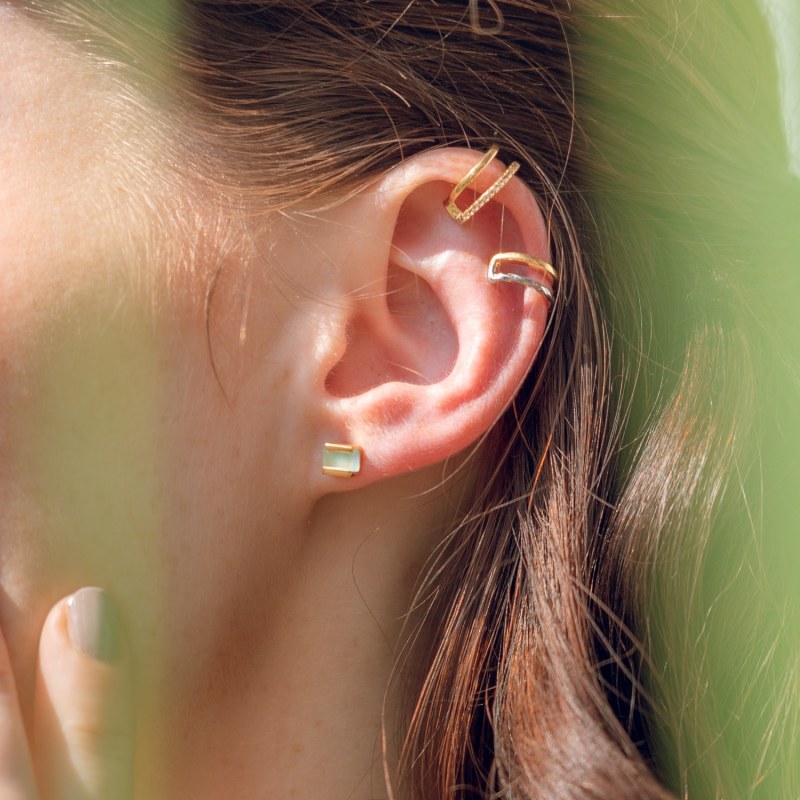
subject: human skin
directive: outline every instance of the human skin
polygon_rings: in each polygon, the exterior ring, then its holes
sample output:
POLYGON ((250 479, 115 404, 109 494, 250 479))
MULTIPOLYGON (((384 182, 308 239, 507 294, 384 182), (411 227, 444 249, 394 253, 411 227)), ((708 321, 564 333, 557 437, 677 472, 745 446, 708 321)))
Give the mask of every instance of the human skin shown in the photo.
MULTIPOLYGON (((101 585, 112 595, 128 645, 136 710, 136 797, 253 797, 253 787, 290 797, 368 797, 384 783, 379 744, 382 714, 394 722, 395 696, 386 694, 406 609, 423 563, 458 510, 472 478, 455 457, 487 430, 511 399, 539 346, 548 310, 541 296, 509 286, 487 287, 484 264, 497 245, 499 205, 465 231, 439 212, 443 195, 479 157, 465 150, 434 154, 392 174, 367 193, 325 212, 270 217, 254 226, 223 217, 202 187, 174 178, 162 161, 172 135, 158 108, 12 6, 2 5, 0 17, 0 181, 0 626, 9 648, 24 724, 33 731, 38 641, 49 609, 80 586, 101 585), (319 457, 323 441, 358 441, 367 455, 363 474, 348 482, 321 475, 319 457), (238 234, 226 249, 210 233, 222 227, 238 234), (384 293, 363 287, 390 286, 389 310, 384 293), (211 305, 204 303, 212 277, 215 288, 211 305)), ((506 247, 547 256, 545 227, 526 188, 517 181, 504 190, 506 247)))

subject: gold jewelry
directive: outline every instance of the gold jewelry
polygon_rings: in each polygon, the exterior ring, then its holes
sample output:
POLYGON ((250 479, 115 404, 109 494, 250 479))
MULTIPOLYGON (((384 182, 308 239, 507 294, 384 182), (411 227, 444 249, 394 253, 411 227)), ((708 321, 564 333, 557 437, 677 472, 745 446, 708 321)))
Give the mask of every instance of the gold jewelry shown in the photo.
POLYGON ((552 304, 555 298, 552 291, 541 283, 525 276, 517 274, 498 271, 498 266, 504 262, 517 262, 525 265, 529 268, 543 272, 551 277, 554 282, 558 282, 558 273, 556 269, 546 262, 521 252, 500 252, 491 257, 487 275, 489 282, 509 282, 533 289, 541 294, 552 304))
POLYGON ((351 477, 360 473, 362 449, 347 444, 325 443, 323 449, 322 472, 327 475, 338 477, 351 477))
POLYGON ((500 150, 497 144, 491 146, 484 156, 474 165, 452 190, 445 204, 446 209, 453 219, 460 224, 465 223, 490 201, 495 195, 501 191, 519 169, 520 164, 515 161, 511 163, 500 177, 465 209, 461 210, 456 204, 457 198, 464 192, 495 158, 500 150))

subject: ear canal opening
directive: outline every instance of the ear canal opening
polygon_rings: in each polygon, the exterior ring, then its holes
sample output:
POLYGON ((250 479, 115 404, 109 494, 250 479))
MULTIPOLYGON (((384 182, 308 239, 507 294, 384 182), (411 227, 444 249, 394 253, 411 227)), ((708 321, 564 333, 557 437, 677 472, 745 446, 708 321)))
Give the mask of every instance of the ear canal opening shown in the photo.
POLYGON ((362 309, 355 312, 348 324, 346 351, 326 377, 325 388, 334 397, 353 397, 383 384, 392 382, 420 385, 428 385, 440 382, 452 371, 458 351, 458 342, 455 329, 445 309, 430 284, 417 274, 391 263, 388 270, 385 303, 364 303, 362 309))

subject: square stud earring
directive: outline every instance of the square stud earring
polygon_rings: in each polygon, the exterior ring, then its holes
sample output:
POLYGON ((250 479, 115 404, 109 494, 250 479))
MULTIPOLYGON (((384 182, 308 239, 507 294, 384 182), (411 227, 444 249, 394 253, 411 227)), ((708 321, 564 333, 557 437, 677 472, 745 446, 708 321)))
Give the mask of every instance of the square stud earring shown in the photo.
POLYGON ((347 444, 325 443, 323 449, 322 472, 327 475, 338 477, 351 477, 360 473, 362 452, 360 448, 347 444))

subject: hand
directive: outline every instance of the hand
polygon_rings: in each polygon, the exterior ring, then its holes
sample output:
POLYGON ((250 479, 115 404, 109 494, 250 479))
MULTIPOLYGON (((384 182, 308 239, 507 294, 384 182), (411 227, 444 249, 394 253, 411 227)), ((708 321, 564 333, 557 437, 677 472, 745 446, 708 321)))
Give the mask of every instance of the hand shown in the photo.
POLYGON ((20 711, 13 674, 5 641, 0 634, 0 800, 128 800, 132 797, 133 711, 130 693, 130 672, 124 642, 119 633, 116 617, 106 593, 97 588, 86 588, 57 603, 49 613, 41 633, 35 692, 33 730, 26 734, 20 711))

